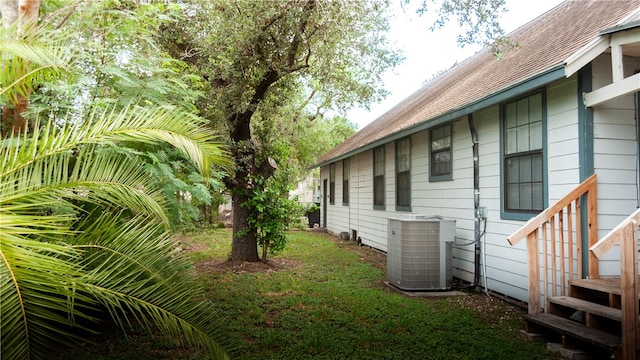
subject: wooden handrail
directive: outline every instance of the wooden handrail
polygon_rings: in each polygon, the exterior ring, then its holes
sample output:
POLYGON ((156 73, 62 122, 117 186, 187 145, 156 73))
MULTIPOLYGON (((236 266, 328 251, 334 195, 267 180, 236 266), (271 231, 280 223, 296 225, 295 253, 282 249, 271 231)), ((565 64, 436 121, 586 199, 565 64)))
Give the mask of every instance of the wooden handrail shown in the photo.
POLYGON ((622 317, 621 321, 622 333, 622 359, 636 359, 640 353, 640 322, 638 321, 639 307, 638 300, 640 292, 638 281, 638 255, 637 232, 640 221, 640 210, 639 208, 589 249, 594 256, 599 258, 610 249, 616 245, 620 245, 621 274, 620 278, 621 284, 621 307, 622 317))
POLYGON ((522 227, 517 231, 508 237, 507 239, 512 246, 516 244, 534 230, 540 227, 561 210, 573 201, 583 195, 591 189, 596 187, 597 175, 593 174, 577 187, 570 192, 551 206, 543 211, 535 217, 531 219, 522 227))
POLYGON ((621 232, 629 223, 633 223, 640 224, 640 209, 638 209, 612 230, 589 249, 597 258, 599 258, 610 249, 615 245, 620 244, 621 238, 621 232))
MULTIPOLYGON (((542 311, 541 296, 544 293, 545 303, 549 293, 555 295, 559 291, 563 295, 568 295, 568 281, 577 278, 585 277, 582 258, 581 198, 586 194, 587 204, 587 230, 588 246, 593 245, 597 239, 597 176, 594 174, 552 205, 530 220, 506 239, 513 246, 526 237, 527 241, 527 255, 529 270, 528 275, 529 313, 538 313, 542 311), (540 259, 542 255, 544 268, 540 270, 540 259), (539 242, 543 243, 541 255, 539 242), (540 291, 542 280, 544 292, 540 291), (574 261, 577 265, 574 269, 574 261)), ((589 276, 596 278, 598 273, 598 265, 595 257, 591 253, 588 258, 589 276)))

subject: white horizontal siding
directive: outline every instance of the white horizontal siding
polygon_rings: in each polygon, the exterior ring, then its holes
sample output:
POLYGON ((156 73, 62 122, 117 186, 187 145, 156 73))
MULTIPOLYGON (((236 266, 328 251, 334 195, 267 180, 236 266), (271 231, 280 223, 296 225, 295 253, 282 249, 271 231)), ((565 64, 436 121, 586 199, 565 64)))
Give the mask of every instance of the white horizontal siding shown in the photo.
POLYGON ((547 100, 547 149, 548 191, 547 198, 549 206, 560 199, 580 183, 579 156, 578 121, 577 76, 568 79, 554 82, 548 86, 547 100))
POLYGON ((349 232, 349 222, 351 207, 343 205, 343 161, 336 162, 335 171, 335 200, 334 204, 328 204, 327 223, 327 230, 335 234, 339 234, 342 232, 349 232))
MULTIPOLYGON (((635 116, 633 95, 627 95, 604 103, 594 109, 594 168, 598 176, 598 233, 601 238, 637 208, 637 152, 635 116)), ((593 64, 594 89, 612 83, 610 55, 606 54, 597 59, 593 64)), ((619 254, 619 248, 615 247, 608 252, 600 259, 599 268, 601 275, 619 275, 620 271, 619 254)), ((631 75, 634 69, 638 68, 638 62, 625 57, 625 76, 631 75)))
MULTIPOLYGON (((526 270, 523 274, 520 269, 526 265, 527 253, 521 245, 511 247, 506 240, 507 236, 514 232, 521 226, 522 222, 500 219, 501 189, 501 179, 499 106, 494 106, 474 114, 474 118, 479 141, 480 205, 488 209, 488 215, 485 235, 483 239, 483 252, 481 260, 483 272, 486 268, 486 286, 490 289, 517 299, 526 300, 527 289, 526 270), (509 265, 505 266, 506 261, 509 265)), ((484 283, 484 275, 480 282, 484 283)))
MULTIPOLYGON (((466 116, 453 122, 453 142, 452 146, 453 178, 449 181, 429 182, 429 131, 422 131, 411 136, 411 214, 439 215, 456 220, 456 242, 453 253, 454 276, 471 282, 474 278, 474 246, 463 246, 474 240, 474 204, 472 143, 466 116)), ((523 301, 528 301, 527 262, 526 244, 524 240, 511 247, 505 239, 521 227, 525 222, 500 219, 501 197, 500 107, 496 105, 474 113, 474 120, 479 139, 480 193, 480 205, 488 209, 486 232, 483 242, 482 267, 486 272, 486 286, 490 289, 523 301)), ((594 164, 599 183, 599 228, 602 235, 635 209, 636 199, 635 188, 637 165, 633 103, 628 99, 617 99, 594 109, 594 164)), ((363 243, 383 251, 387 250, 387 218, 400 216, 408 213, 395 211, 395 147, 393 142, 385 145, 385 180, 386 194, 384 210, 373 210, 373 152, 368 150, 351 158, 350 206, 342 206, 341 162, 336 165, 336 205, 329 207, 329 231, 336 232, 356 230, 363 243)), ((580 175, 579 160, 578 91, 576 76, 547 85, 547 131, 546 135, 547 201, 550 205, 579 185, 580 175)), ((594 89, 611 82, 606 70, 607 59, 600 59, 594 66, 594 89)), ((602 272, 608 273, 619 267, 616 258, 618 249, 613 249, 600 266, 602 272)), ((328 178, 328 167, 322 171, 323 178, 328 178)))

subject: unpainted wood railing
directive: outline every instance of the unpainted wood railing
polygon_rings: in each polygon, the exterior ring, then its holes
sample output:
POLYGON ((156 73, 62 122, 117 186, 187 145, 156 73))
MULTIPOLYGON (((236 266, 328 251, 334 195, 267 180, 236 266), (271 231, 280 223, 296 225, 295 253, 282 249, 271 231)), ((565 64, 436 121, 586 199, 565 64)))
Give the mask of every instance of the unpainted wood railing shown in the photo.
POLYGON ((622 332, 622 359, 635 359, 639 357, 640 341, 639 304, 638 265, 638 257, 637 230, 640 223, 640 208, 631 215, 590 248, 590 252, 598 259, 611 248, 619 244, 620 248, 621 276, 620 275, 621 287, 621 306, 622 318, 621 322, 622 332))
MULTIPOLYGON (((527 238, 528 274, 528 310, 529 314, 542 312, 541 297, 544 296, 544 308, 548 308, 548 296, 568 295, 569 289, 568 282, 573 279, 579 279, 585 277, 582 261, 582 247, 581 200, 585 195, 587 202, 587 235, 589 247, 597 242, 597 183, 595 173, 562 198, 533 218, 508 238, 509 243, 513 246, 523 239, 527 238), (539 250, 542 243, 542 251, 539 250)), ((593 278, 598 278, 598 262, 593 253, 588 254, 588 277, 593 278)))

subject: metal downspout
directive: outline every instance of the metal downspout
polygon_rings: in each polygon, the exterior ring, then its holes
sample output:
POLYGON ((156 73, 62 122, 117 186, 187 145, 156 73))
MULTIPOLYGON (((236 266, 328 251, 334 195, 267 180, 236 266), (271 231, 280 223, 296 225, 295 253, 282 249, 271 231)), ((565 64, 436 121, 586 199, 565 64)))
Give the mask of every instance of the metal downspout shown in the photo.
POLYGON ((481 246, 480 242, 482 234, 481 229, 480 197, 479 178, 479 147, 478 136, 475 127, 472 112, 468 116, 468 122, 472 141, 473 163, 474 200, 474 238, 475 242, 474 249, 475 247, 474 266, 474 279, 471 286, 478 286, 480 279, 480 266, 481 246))

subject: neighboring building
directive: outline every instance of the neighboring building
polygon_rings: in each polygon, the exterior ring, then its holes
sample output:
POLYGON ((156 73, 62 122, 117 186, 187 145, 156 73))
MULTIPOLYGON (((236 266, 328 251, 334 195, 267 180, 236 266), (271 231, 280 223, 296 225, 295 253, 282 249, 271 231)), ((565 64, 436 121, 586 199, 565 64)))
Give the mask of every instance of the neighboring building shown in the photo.
POLYGON ((298 183, 296 188, 289 193, 290 197, 297 197, 298 201, 302 204, 305 210, 305 221, 310 228, 319 228, 320 224, 320 210, 319 208, 321 200, 321 191, 319 173, 317 170, 313 170, 308 175, 308 176, 298 183))
POLYGON ((297 196, 300 203, 306 205, 316 204, 319 205, 321 200, 321 195, 320 182, 317 171, 311 171, 308 176, 298 183, 296 189, 290 191, 289 195, 292 197, 297 196))
MULTIPOLYGON (((487 48, 433 80, 320 159, 322 194, 322 226, 332 233, 348 232, 367 245, 387 252, 387 223, 389 218, 410 214, 438 215, 456 221, 456 243, 453 248, 453 276, 472 283, 475 279, 477 260, 473 246, 463 246, 482 239, 482 284, 490 290, 527 302, 527 255, 524 241, 511 248, 506 239, 529 219, 569 192, 594 173, 598 176, 598 225, 602 236, 635 210, 638 204, 638 108, 635 95, 640 87, 640 46, 640 1, 567 1, 508 35, 520 47, 505 51, 500 60, 487 48)), ((600 261, 600 274, 619 274, 620 264, 613 255, 610 261, 600 261)))

